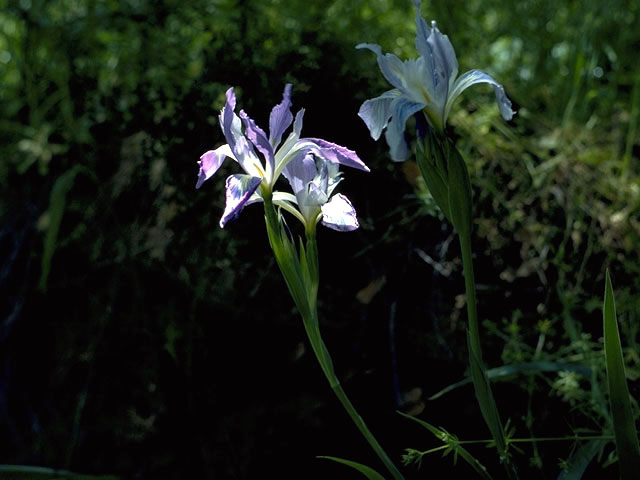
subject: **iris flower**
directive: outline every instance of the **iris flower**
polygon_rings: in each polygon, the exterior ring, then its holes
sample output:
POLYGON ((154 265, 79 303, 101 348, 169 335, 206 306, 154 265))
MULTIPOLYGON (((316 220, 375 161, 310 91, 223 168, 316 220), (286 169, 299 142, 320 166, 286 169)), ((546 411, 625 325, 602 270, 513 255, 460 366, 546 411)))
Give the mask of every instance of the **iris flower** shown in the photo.
POLYGON ((514 114, 511 108, 511 102, 507 97, 502 86, 486 73, 479 70, 470 70, 458 77, 458 64, 455 52, 447 36, 440 32, 434 20, 430 28, 420 13, 421 0, 414 0, 417 26, 416 47, 420 55, 417 59, 401 60, 393 54, 383 54, 380 45, 364 43, 355 47, 369 49, 376 54, 379 67, 384 77, 394 88, 373 99, 364 102, 358 113, 369 129, 372 137, 377 141, 386 127, 385 137, 390 148, 391 157, 395 161, 405 161, 409 151, 404 136, 406 120, 412 115, 423 110, 428 123, 439 132, 443 131, 453 103, 466 88, 478 83, 492 84, 502 117, 506 120, 510 120, 514 114))
POLYGON ((338 171, 339 164, 366 171, 370 171, 354 151, 319 138, 301 138, 304 109, 299 110, 294 120, 291 110, 291 84, 285 86, 282 102, 272 109, 269 121, 269 136, 242 110, 235 115, 236 100, 233 88, 226 91, 226 103, 219 116, 220 124, 227 143, 200 156, 197 188, 214 175, 227 157, 236 161, 245 173, 230 175, 226 181, 226 207, 220 222, 221 227, 238 217, 244 207, 252 203, 263 201, 265 196, 271 196, 273 203, 287 210, 308 226, 321 220, 324 225, 339 231, 353 230, 358 227, 355 211, 349 201, 341 194, 330 197, 340 178, 338 171), (275 184, 281 174, 286 176, 295 194, 273 191, 275 184), (283 135, 293 122, 292 132, 282 141, 283 135))

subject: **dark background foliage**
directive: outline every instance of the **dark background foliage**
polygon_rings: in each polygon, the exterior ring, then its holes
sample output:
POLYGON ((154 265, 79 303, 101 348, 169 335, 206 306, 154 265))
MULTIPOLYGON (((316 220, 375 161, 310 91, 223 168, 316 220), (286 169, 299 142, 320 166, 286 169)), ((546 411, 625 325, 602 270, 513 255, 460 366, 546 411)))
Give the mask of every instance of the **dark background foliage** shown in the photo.
MULTIPOLYGON (((264 126, 286 83, 292 83, 294 109, 306 108, 304 133, 355 149, 373 172, 348 171, 340 188, 357 208, 362 228, 352 234, 319 231, 322 281, 319 298, 323 332, 346 391, 393 458, 399 459, 407 446, 424 450, 439 445, 427 431, 394 413, 408 411, 465 439, 489 438, 468 386, 432 402, 426 397, 465 376, 466 364, 464 292, 457 243, 418 178, 415 163, 392 164, 383 140, 375 143, 356 114, 362 102, 388 89, 371 53, 354 49, 359 42, 373 42, 403 58, 414 57, 414 12, 410 1, 189 0, 0 0, 0 464, 36 465, 131 478, 357 478, 357 474, 315 456, 332 454, 381 468, 333 396, 306 344, 304 331, 269 250, 260 206, 247 207, 240 219, 223 230, 218 225, 224 202, 223 179, 237 167, 230 162, 200 190, 194 190, 199 155, 225 142, 216 119, 227 88, 234 85, 240 106, 264 126)), ((604 267, 612 268, 632 393, 637 396, 640 359, 637 354, 640 205, 638 122, 640 95, 638 4, 631 1, 512 2, 486 1, 432 2, 422 6, 427 19, 436 18, 455 46, 462 71, 483 67, 501 81, 519 110, 514 122, 502 122, 489 88, 475 87, 458 103, 450 119, 470 167, 475 198, 475 258, 486 362, 491 367, 543 360, 582 363, 601 373, 601 305, 604 267)), ((571 435, 575 429, 607 430, 607 417, 594 406, 592 384, 563 372, 514 377, 494 385, 503 420, 510 419, 518 437, 571 435)), ((524 478, 556 478, 573 447, 568 443, 530 447, 517 456, 524 478)), ((452 471, 451 460, 433 455, 406 469, 409 478, 452 471)), ((615 475, 616 465, 606 465, 611 446, 587 475, 615 475)), ((492 452, 481 447, 473 451, 492 471, 500 472, 492 452)), ((473 473, 459 461, 455 474, 465 478, 473 473)))

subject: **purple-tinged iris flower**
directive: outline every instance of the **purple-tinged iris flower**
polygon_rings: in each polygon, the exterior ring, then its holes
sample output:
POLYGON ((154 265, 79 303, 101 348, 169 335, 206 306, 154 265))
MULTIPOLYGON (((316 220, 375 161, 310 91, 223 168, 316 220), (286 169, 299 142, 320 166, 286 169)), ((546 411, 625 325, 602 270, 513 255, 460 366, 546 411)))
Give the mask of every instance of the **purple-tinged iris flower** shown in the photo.
POLYGON ((294 120, 291 110, 291 85, 287 84, 284 90, 283 101, 272 109, 269 121, 269 136, 242 110, 235 115, 236 98, 232 87, 226 93, 226 103, 219 116, 222 131, 228 143, 203 154, 198 162, 200 166, 196 188, 212 177, 227 157, 234 159, 246 173, 230 175, 226 181, 226 207, 220 222, 221 227, 238 217, 245 206, 263 200, 263 195, 271 195, 273 203, 292 213, 306 225, 321 219, 326 226, 341 231, 352 230, 358 227, 354 209, 346 198, 339 194, 331 198, 333 190, 339 181, 338 163, 369 172, 368 168, 353 151, 327 141, 315 138, 300 138, 303 121, 304 109, 299 110, 294 120), (285 175, 293 188, 294 194, 272 191, 281 173, 285 175), (282 136, 293 122, 293 128, 283 143, 282 136), (264 162, 259 158, 257 152, 263 157, 264 162), (312 171, 309 161, 313 163, 312 171))
POLYGON ((295 195, 281 196, 282 206, 293 214, 306 226, 314 226, 319 219, 324 225, 338 231, 352 231, 359 227, 355 210, 347 197, 341 194, 332 195, 335 188, 342 179, 336 162, 319 158, 313 153, 308 153, 304 157, 300 157, 290 162, 283 171, 284 176, 288 179, 295 195), (287 203, 291 207, 295 204, 297 208, 287 208, 287 203))
POLYGON ((458 77, 458 63, 455 52, 447 36, 439 31, 434 20, 430 28, 420 13, 421 0, 415 0, 417 30, 416 47, 420 55, 417 59, 401 60, 392 54, 383 55, 380 45, 363 43, 355 47, 369 49, 376 54, 379 67, 384 77, 394 88, 373 99, 364 102, 358 113, 369 129, 372 137, 377 141, 386 127, 385 137, 390 148, 391 157, 395 161, 404 161, 408 155, 408 148, 404 136, 406 120, 412 115, 423 110, 430 125, 437 130, 442 132, 453 103, 466 88, 478 83, 487 83, 493 86, 502 117, 509 121, 515 113, 511 108, 511 102, 506 95, 503 87, 485 72, 478 70, 471 70, 458 77))

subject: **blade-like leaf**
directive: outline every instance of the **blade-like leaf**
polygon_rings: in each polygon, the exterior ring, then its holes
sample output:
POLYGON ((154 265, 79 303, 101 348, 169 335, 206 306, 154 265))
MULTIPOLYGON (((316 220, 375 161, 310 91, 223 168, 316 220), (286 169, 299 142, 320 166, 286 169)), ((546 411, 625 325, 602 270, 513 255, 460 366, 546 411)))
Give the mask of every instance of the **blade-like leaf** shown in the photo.
POLYGON ((609 273, 607 269, 603 310, 605 359, 612 417, 621 477, 624 480, 636 479, 640 473, 640 449, 629 397, 629 392, 625 374, 625 369, 616 317, 615 300, 609 273))
POLYGON ((448 188, 449 186, 448 198, 451 220, 455 229, 461 237, 468 238, 471 232, 472 222, 472 195, 469 177, 467 167, 461 155, 457 149, 453 144, 445 145, 447 151, 448 179, 448 188))
MULTIPOLYGON (((487 375, 490 380, 497 380, 522 373, 552 372, 561 371, 568 371, 576 373, 586 378, 590 377, 592 373, 591 368, 585 365, 559 362, 536 361, 522 364, 505 365, 487 370, 487 375)), ((471 378, 469 377, 448 386, 429 397, 428 400, 434 400, 454 390, 467 384, 471 383, 471 378)))
POLYGON ((593 439, 585 443, 572 454, 568 461, 569 467, 567 470, 563 470, 558 477, 558 480, 580 480, 588 465, 596 455, 601 448, 606 444, 607 440, 597 439, 593 439))
POLYGON ((50 468, 42 467, 19 465, 0 465, 0 477, 4 480, 118 480, 118 477, 109 475, 89 475, 79 474, 64 470, 58 470, 50 468))
POLYGON ((365 465, 352 461, 340 458, 329 456, 319 456, 316 458, 328 459, 333 461, 339 463, 346 465, 357 470, 364 475, 367 479, 372 480, 385 480, 384 477, 371 468, 365 465))
POLYGON ((433 198, 447 219, 451 221, 449 208, 448 189, 446 178, 443 178, 441 171, 434 160, 435 156, 439 155, 442 156, 442 150, 431 135, 427 135, 424 141, 424 145, 419 142, 417 143, 416 158, 420 171, 427 187, 433 198))
POLYGON ((66 195, 72 187, 76 176, 80 169, 78 165, 68 170, 58 177, 53 186, 50 196, 48 211, 49 220, 44 239, 44 247, 41 262, 41 273, 39 285, 42 290, 46 290, 48 276, 50 271, 51 263, 56 247, 56 243, 66 204, 66 195))

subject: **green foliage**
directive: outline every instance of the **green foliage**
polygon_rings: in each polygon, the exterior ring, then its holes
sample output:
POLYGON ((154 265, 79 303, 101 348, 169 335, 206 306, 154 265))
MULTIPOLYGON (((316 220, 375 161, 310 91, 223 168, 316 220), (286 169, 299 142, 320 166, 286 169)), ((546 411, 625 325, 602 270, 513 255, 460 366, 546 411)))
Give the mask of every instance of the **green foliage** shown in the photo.
POLYGON ((622 480, 635 478, 640 468, 640 450, 638 442, 638 434, 635 427, 635 421, 630 402, 621 344, 617 324, 615 301, 609 273, 607 270, 603 310, 604 332, 604 348, 609 395, 612 419, 622 480))
POLYGON ((371 468, 365 465, 352 461, 340 458, 328 456, 320 456, 317 458, 327 459, 339 463, 346 465, 358 471, 364 475, 367 479, 372 480, 384 480, 384 477, 371 468))
MULTIPOLYGON (((306 108, 305 132, 354 147, 373 171, 368 177, 351 176, 343 183, 359 213, 362 230, 337 244, 332 234, 319 234, 326 252, 319 307, 326 339, 350 388, 371 411, 384 412, 411 388, 434 392, 462 377, 467 364, 460 284, 459 254, 433 200, 409 166, 404 171, 389 162, 384 140, 374 144, 356 113, 360 104, 388 88, 371 57, 353 48, 360 42, 375 42, 404 59, 415 56, 412 1, 177 0, 0 0, 0 309, 0 435, 4 461, 140 478, 252 478, 258 476, 325 478, 334 470, 318 466, 313 453, 330 447, 343 457, 351 456, 356 440, 329 436, 334 400, 318 390, 301 343, 304 336, 270 256, 260 209, 224 231, 217 226, 224 199, 222 178, 233 169, 224 165, 218 181, 194 191, 198 155, 223 142, 216 117, 229 85, 244 91, 244 106, 262 123, 287 81, 294 84, 294 106, 306 108), (388 279, 367 303, 355 304, 355 293, 377 277, 388 279), (388 305, 393 305, 397 328, 393 339, 388 305), (394 367, 386 350, 398 349, 394 367)), ((638 352, 640 269, 640 192, 638 128, 640 93, 637 57, 639 5, 632 1, 423 1, 425 18, 434 19, 455 45, 461 71, 482 67, 502 82, 519 111, 511 125, 502 123, 488 88, 472 88, 448 118, 470 173, 474 210, 473 238, 484 357, 502 416, 530 436, 601 435, 614 425, 609 409, 599 315, 604 264, 615 272, 622 355, 635 419, 640 363, 638 352)), ((514 461, 549 479, 558 475, 558 457, 567 458, 565 478, 579 478, 585 471, 612 476, 611 442, 599 438, 557 447, 531 441, 514 461)), ((483 430, 466 389, 455 389, 429 403, 427 410, 451 419, 460 438, 476 438, 483 430)), ((392 422, 364 413, 398 458, 410 435, 392 422)), ((415 454, 433 473, 442 468, 439 459, 415 454)), ((490 457, 473 451, 479 462, 498 472, 490 457)))

